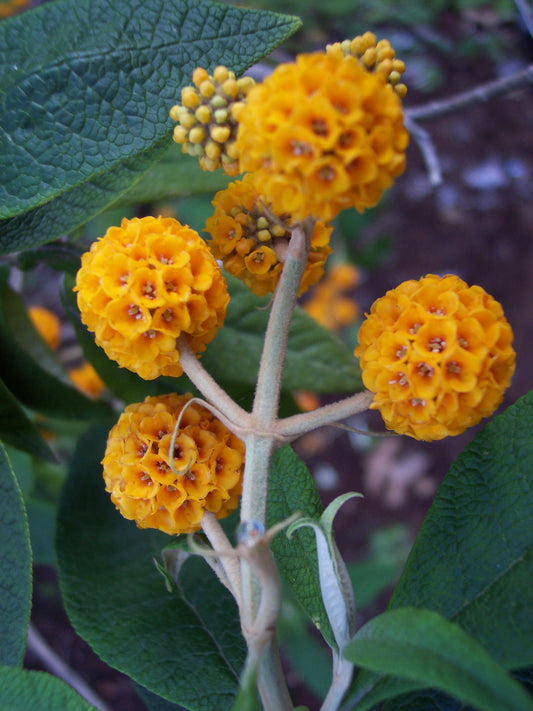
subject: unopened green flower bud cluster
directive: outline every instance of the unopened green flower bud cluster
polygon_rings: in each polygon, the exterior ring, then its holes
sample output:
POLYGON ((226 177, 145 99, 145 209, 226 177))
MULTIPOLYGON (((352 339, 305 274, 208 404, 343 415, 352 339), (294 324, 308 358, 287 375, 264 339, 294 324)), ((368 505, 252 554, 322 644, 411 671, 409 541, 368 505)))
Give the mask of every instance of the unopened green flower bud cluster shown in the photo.
POLYGON ((201 166, 204 170, 213 171, 222 166, 230 177, 239 174, 238 154, 235 145, 239 116, 244 105, 244 101, 250 89, 255 83, 251 76, 236 78, 235 74, 224 66, 217 66, 210 76, 204 68, 198 68, 194 71, 192 79, 194 86, 185 86, 181 92, 181 103, 172 107, 170 117, 179 124, 174 128, 173 139, 182 146, 182 151, 198 158, 201 166))
POLYGON ((384 39, 377 41, 376 35, 371 32, 366 32, 362 35, 358 36, 351 40, 344 40, 343 42, 327 45, 326 49, 328 53, 333 54, 340 52, 346 56, 351 55, 360 61, 368 70, 383 73, 400 98, 404 98, 407 92, 406 84, 400 82, 405 69, 405 63, 395 57, 395 51, 388 40, 384 39))

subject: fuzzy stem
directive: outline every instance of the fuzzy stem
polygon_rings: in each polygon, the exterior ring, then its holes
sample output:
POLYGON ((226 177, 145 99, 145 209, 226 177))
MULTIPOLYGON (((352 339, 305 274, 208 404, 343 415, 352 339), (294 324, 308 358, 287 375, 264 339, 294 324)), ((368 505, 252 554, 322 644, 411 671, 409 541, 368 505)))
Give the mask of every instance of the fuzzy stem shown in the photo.
POLYGON ((353 415, 366 411, 374 398, 374 394, 366 390, 334 403, 321 407, 316 410, 288 417, 277 421, 274 428, 278 437, 287 441, 295 439, 301 435, 323 426, 334 424, 353 415))
POLYGON ((225 392, 205 369, 200 361, 192 351, 185 335, 181 335, 176 344, 180 354, 180 363, 185 373, 206 399, 215 406, 226 420, 237 423, 242 427, 246 427, 250 417, 248 413, 243 409, 225 392))
POLYGON ((282 375, 286 354, 289 329, 302 277, 305 270, 310 241, 314 223, 297 225, 293 230, 281 276, 275 291, 260 364, 253 408, 253 415, 258 425, 271 423, 277 417, 282 375))

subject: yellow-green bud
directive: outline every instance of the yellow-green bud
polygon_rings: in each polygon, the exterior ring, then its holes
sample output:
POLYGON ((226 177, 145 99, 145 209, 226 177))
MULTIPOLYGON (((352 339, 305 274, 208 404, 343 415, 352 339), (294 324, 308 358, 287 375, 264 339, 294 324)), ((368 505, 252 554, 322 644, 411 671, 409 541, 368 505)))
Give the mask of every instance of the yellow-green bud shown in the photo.
POLYGON ((210 123, 211 119, 211 112, 208 106, 204 104, 197 108, 195 112, 195 116, 200 123, 206 124, 210 123))
POLYGON ((216 109, 214 112, 213 117, 216 123, 220 124, 225 123, 228 119, 228 112, 226 108, 219 108, 221 109, 216 109))
POLYGON ((229 137, 231 133, 230 128, 226 126, 213 126, 210 132, 211 138, 215 141, 219 143, 225 143, 229 137))
POLYGON ((204 129, 198 126, 196 126, 190 130, 189 135, 189 141, 193 144, 198 144, 202 143, 206 136, 204 129))
POLYGON ((214 69, 213 74, 213 78, 216 82, 221 83, 227 80, 232 73, 228 71, 227 67, 223 66, 224 65, 219 65, 214 69))
POLYGON ((262 242, 267 242, 271 240, 271 235, 268 229, 262 229, 257 232, 257 238, 262 242))
POLYGON ((188 132, 185 128, 179 125, 174 128, 173 133, 173 140, 180 144, 184 144, 186 141, 188 136, 188 132))
POLYGON ((200 98, 198 97, 197 92, 192 86, 187 86, 182 88, 181 95, 181 101, 182 105, 188 108, 193 109, 197 107, 200 102, 200 98))
POLYGON ((216 89, 213 83, 208 79, 207 79, 201 83, 199 87, 199 91, 202 97, 208 99, 212 97, 216 93, 216 89))

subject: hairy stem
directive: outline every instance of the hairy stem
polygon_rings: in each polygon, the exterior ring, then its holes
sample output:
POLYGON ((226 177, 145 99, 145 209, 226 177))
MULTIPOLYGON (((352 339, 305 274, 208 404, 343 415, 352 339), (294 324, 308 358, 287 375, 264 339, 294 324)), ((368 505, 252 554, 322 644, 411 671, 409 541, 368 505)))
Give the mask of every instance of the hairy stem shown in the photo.
POLYGON ((275 431, 278 437, 287 441, 295 439, 301 435, 323 426, 334 424, 353 415, 366 411, 374 398, 374 394, 366 390, 334 403, 321 407, 316 410, 299 414, 279 420, 275 423, 275 431))

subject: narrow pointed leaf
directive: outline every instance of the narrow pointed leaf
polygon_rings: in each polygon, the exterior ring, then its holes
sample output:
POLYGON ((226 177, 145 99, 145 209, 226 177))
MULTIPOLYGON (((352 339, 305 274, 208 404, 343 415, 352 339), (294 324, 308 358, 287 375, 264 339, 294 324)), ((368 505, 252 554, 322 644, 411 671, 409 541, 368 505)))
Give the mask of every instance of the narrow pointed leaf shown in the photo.
POLYGON ((533 711, 533 701, 524 688, 501 668, 475 639, 441 615, 431 611, 412 608, 402 608, 385 612, 364 625, 344 649, 344 656, 356 665, 381 673, 389 674, 430 687, 439 689, 482 711, 533 711))
POLYGON ((26 414, 24 410, 3 381, 0 378, 0 440, 6 444, 33 455, 52 461, 56 460, 55 456, 32 421, 26 414))
POLYGON ((50 674, 44 672, 0 667, 0 709, 7 711, 48 711, 52 709, 56 711, 98 711, 95 707, 83 699, 80 695, 64 682, 50 674))
MULTIPOLYGON (((305 528, 295 532, 290 541, 283 532, 277 535, 270 544, 283 578, 290 586, 296 598, 330 645, 335 647, 335 641, 321 595, 316 542, 313 532, 305 528)), ((267 521, 268 527, 280 522, 297 512, 312 519, 319 519, 322 513, 322 506, 315 482, 306 466, 288 445, 276 451, 272 463, 268 494, 267 521)))
POLYGON ((67 191, 111 170, 126 160, 149 150, 171 132, 172 125, 167 112, 179 97, 179 89, 190 80, 193 69, 200 64, 210 70, 218 64, 226 64, 239 73, 266 54, 298 28, 298 19, 273 13, 246 10, 204 0, 59 0, 35 8, 32 12, 0 25, 0 63, 5 69, 0 77, 1 111, 0 152, 0 216, 10 217, 45 204, 67 191))
MULTIPOLYGON (((22 664, 26 642, 26 636, 30 613, 32 588, 31 577, 32 559, 28 524, 24 505, 19 487, 4 449, 0 443, 0 538, 1 542, 0 551, 0 665, 17 666, 22 664)), ((0 694, 3 685, 0 681, 0 694)), ((0 708, 5 708, 1 703, 0 695, 0 708)))
POLYGON ((58 521, 57 552, 60 582, 65 607, 77 631, 107 663, 127 674, 146 689, 191 711, 229 710, 237 692, 239 677, 245 654, 236 607, 231 595, 218 581, 203 560, 193 557, 187 560, 180 571, 176 587, 170 592, 153 562, 154 557, 161 559, 161 550, 172 538, 156 531, 138 529, 134 522, 125 520, 114 507, 105 491, 100 463, 105 447, 107 429, 96 428, 81 439, 74 457, 60 506, 58 521))

